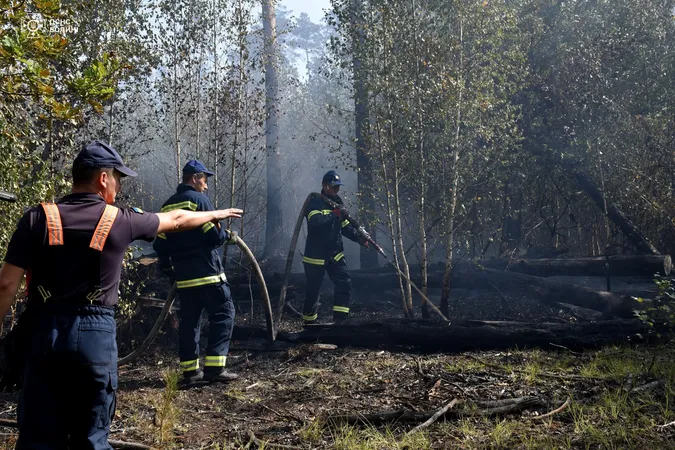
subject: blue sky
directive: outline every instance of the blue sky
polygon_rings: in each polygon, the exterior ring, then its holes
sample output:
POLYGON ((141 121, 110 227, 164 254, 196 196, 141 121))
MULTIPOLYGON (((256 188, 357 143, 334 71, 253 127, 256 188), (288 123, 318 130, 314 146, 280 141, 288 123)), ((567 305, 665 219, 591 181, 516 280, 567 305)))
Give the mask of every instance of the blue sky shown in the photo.
POLYGON ((280 0, 279 3, 285 6, 289 9, 293 11, 294 15, 299 16, 301 12, 306 12, 310 17, 313 22, 319 22, 323 17, 322 9, 328 9, 330 6, 330 0, 280 0))

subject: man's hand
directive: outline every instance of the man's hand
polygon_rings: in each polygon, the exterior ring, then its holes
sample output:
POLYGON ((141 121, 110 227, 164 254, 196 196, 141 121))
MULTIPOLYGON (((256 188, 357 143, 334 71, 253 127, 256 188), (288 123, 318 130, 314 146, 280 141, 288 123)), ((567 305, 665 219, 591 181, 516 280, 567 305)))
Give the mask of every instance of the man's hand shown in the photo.
POLYGON ((227 232, 229 236, 228 240, 225 243, 228 245, 232 245, 236 244, 236 240, 238 235, 236 231, 231 230, 227 230, 227 232))
POLYGON ((230 209, 218 210, 214 211, 215 216, 213 220, 214 223, 218 221, 230 218, 240 218, 244 212, 242 209, 234 208, 228 208, 230 209))
POLYGON ((358 243, 363 246, 369 249, 370 248, 370 244, 367 238, 361 234, 358 234, 358 243))
POLYGON ((160 220, 157 233, 178 232, 184 231, 196 228, 208 222, 214 222, 230 218, 242 218, 243 210, 235 208, 210 211, 191 211, 180 209, 156 214, 160 220))

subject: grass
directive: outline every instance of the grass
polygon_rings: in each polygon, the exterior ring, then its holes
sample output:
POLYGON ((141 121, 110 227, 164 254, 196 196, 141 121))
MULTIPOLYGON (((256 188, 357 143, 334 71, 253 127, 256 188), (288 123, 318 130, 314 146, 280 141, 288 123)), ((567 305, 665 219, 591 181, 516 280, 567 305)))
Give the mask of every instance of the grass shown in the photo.
POLYGON ((178 390, 178 384, 180 377, 180 373, 175 370, 166 370, 163 375, 165 387, 161 394, 156 410, 157 440, 162 447, 169 446, 173 441, 173 432, 178 416, 178 411, 175 405, 175 400, 178 390))
POLYGON ((332 436, 333 444, 330 448, 337 450, 379 450, 383 449, 400 450, 429 450, 431 446, 427 433, 421 432, 398 435, 389 427, 381 431, 373 427, 362 428, 349 426, 345 426, 332 432, 332 436))
MULTIPOLYGON (((424 379, 418 372, 415 358, 404 355, 363 351, 363 357, 339 359, 342 370, 338 373, 309 357, 290 366, 287 375, 275 382, 262 383, 247 392, 242 387, 278 372, 278 368, 251 372, 252 380, 223 387, 176 392, 177 373, 164 372, 164 386, 121 393, 116 427, 133 431, 129 440, 151 443, 160 448, 242 449, 249 443, 245 431, 250 429, 272 449, 275 442, 309 448, 346 450, 462 448, 467 449, 650 449, 675 448, 675 437, 672 431, 666 432, 657 427, 675 420, 675 346, 646 350, 627 347, 612 347, 579 355, 563 351, 550 352, 521 350, 453 356, 422 356, 421 363, 424 379), (445 422, 441 420, 418 433, 406 434, 414 425, 398 423, 385 427, 350 426, 331 428, 326 426, 325 415, 340 412, 348 413, 415 408, 428 412, 454 397, 467 401, 461 408, 476 409, 470 398, 493 399, 540 394, 551 401, 550 406, 537 410, 540 415, 559 406, 569 396, 573 400, 567 409, 545 420, 533 419, 530 412, 503 417, 486 418, 465 416, 445 422), (664 385, 656 391, 628 395, 625 390, 629 374, 635 386, 658 378, 664 385), (282 414, 290 413, 306 421, 304 426, 273 414, 256 405, 260 400, 282 414), (349 396, 353 392, 373 387, 382 389, 349 396), (196 416, 195 410, 209 413, 196 416), (312 380, 311 390, 304 386, 312 380)), ((13 442, 0 443, 0 450, 13 449, 13 442)))
POLYGON ((461 357, 462 356, 452 358, 451 362, 447 363, 444 368, 446 372, 453 373, 457 373, 476 372, 483 371, 486 367, 484 364, 478 361, 471 358, 461 357))

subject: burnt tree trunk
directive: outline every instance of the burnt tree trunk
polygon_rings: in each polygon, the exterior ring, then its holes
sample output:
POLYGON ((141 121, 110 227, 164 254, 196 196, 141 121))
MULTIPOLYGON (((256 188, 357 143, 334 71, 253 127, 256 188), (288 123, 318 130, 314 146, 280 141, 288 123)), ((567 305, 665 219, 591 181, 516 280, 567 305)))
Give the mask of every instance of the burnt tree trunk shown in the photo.
POLYGON ((568 259, 525 259, 510 261, 503 259, 498 259, 478 261, 479 265, 489 268, 503 270, 542 277, 557 276, 603 276, 607 275, 606 263, 609 262, 609 276, 642 276, 649 277, 656 274, 666 276, 670 275, 672 268, 672 261, 670 255, 617 255, 608 257, 595 257, 568 259))
POLYGON ((265 110, 265 122, 267 177, 267 205, 265 243, 265 256, 270 256, 281 250, 280 246, 283 241, 281 238, 283 221, 281 199, 282 176, 281 157, 278 146, 278 85, 277 72, 279 64, 277 41, 275 3, 273 0, 262 1, 265 66, 265 89, 266 93, 265 110))
MULTIPOLYGON (((360 57, 354 51, 353 65, 355 112, 355 133, 356 161, 358 170, 357 175, 357 181, 360 203, 366 210, 368 214, 375 214, 376 207, 373 189, 373 167, 371 158, 367 151, 366 141, 369 134, 368 121, 369 116, 368 103, 368 93, 364 82, 365 76, 360 57)), ((360 247, 360 268, 372 268, 378 266, 378 257, 376 252, 369 251, 364 247, 360 247)), ((352 39, 356 48, 363 49, 365 42, 365 27, 357 26, 355 34, 352 39)), ((361 0, 354 0, 352 4, 354 23, 358 24, 363 22, 361 0)), ((372 238, 377 241, 377 229, 372 226, 371 233, 372 238)))
MULTIPOLYGON (((658 255, 660 253, 642 233, 637 228, 625 214, 613 203, 606 203, 607 215, 621 230, 628 240, 629 239, 640 253, 658 255)), ((591 181, 581 170, 574 170, 573 172, 575 179, 580 187, 591 197, 598 207, 605 211, 605 202, 602 193, 596 184, 591 181)))

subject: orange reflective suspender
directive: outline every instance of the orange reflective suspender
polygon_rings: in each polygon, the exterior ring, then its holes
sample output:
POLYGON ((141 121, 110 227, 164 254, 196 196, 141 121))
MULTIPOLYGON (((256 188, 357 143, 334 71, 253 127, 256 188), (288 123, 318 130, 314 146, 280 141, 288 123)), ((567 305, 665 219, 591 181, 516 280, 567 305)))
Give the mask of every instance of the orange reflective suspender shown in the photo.
MULTIPOLYGON (((111 205, 106 205, 102 215, 93 234, 89 247, 102 253, 103 249, 113 224, 116 219, 119 209, 111 205)), ((46 218, 46 223, 49 241, 47 245, 52 246, 64 245, 63 228, 60 214, 57 205, 53 203, 42 202, 41 205, 45 212, 46 218)), ((37 285, 37 289, 45 302, 53 295, 41 285, 37 285)), ((96 291, 88 293, 86 297, 92 303, 104 293, 98 288, 96 291)))
POLYGON ((100 251, 102 251, 112 226, 118 214, 118 208, 111 205, 106 205, 105 209, 99 221, 90 243, 90 248, 100 251))
MULTIPOLYGON (((105 209, 100 219, 90 242, 90 248, 100 251, 102 251, 110 231, 118 213, 118 208, 111 205, 106 205, 105 209)), ((56 204, 43 202, 41 205, 45 212, 47 223, 47 228, 50 246, 57 245, 64 245, 62 222, 58 208, 56 204)))
POLYGON ((56 204, 43 202, 41 205, 46 215, 48 236, 50 246, 57 245, 64 245, 62 224, 58 208, 56 204))

